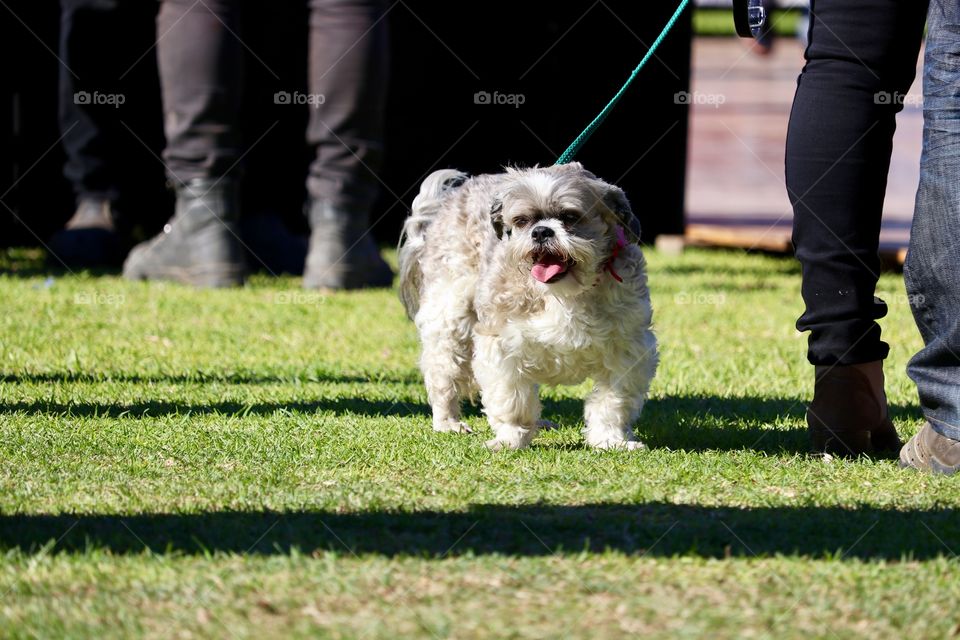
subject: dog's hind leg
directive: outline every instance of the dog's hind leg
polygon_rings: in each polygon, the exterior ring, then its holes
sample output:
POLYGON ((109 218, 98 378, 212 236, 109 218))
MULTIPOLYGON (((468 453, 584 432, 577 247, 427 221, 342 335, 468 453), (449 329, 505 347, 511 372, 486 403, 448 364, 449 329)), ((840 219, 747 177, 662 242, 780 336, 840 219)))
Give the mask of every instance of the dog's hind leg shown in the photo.
POLYGON ((433 416, 433 430, 441 432, 471 433, 469 427, 460 420, 460 407, 462 398, 470 389, 472 377, 471 367, 473 315, 467 300, 452 299, 448 291, 440 295, 431 295, 427 291, 416 317, 422 348, 420 364, 433 416))

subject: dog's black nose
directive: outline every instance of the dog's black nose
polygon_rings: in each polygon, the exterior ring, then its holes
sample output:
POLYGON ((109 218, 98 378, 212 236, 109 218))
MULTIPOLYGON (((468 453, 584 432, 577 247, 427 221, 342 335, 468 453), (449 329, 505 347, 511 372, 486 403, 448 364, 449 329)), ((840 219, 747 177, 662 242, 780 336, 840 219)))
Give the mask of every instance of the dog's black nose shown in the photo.
POLYGON ((550 227, 541 225, 534 228, 531 233, 535 242, 542 244, 546 242, 548 238, 555 236, 555 231, 550 227))

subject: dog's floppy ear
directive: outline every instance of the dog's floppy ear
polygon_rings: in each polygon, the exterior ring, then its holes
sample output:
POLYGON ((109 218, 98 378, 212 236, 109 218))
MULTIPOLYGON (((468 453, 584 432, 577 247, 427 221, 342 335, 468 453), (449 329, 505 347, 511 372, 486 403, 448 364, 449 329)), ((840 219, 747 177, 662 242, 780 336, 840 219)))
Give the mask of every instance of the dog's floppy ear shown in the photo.
POLYGON ((640 223, 633 213, 624 191, 618 187, 608 184, 603 196, 603 203, 614 215, 623 227, 629 242, 640 243, 640 223))
POLYGON ((490 213, 490 220, 498 239, 502 239, 504 230, 503 217, 502 215, 503 205, 501 198, 497 197, 491 202, 490 213))

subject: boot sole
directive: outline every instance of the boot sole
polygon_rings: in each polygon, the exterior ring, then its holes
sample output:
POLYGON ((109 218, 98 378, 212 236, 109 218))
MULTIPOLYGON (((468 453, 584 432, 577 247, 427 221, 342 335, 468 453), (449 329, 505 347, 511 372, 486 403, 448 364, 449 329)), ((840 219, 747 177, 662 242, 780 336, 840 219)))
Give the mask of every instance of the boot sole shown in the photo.
POLYGON ((200 288, 227 288, 241 286, 245 283, 245 269, 233 265, 219 264, 197 266, 190 268, 168 268, 149 272, 126 268, 123 274, 125 278, 132 280, 146 281, 151 280, 172 281, 200 288))

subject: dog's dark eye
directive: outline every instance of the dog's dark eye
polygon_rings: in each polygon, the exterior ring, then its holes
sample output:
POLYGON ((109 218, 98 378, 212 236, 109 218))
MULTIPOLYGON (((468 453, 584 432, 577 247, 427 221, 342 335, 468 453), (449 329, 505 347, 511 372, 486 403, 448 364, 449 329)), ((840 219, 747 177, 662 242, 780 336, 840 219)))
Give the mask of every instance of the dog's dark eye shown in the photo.
POLYGON ((579 212, 573 211, 565 211, 559 215, 559 219, 566 225, 573 225, 579 222, 582 216, 579 212))
POLYGON ((514 219, 513 222, 513 226, 521 228, 530 223, 530 218, 521 216, 514 219))

